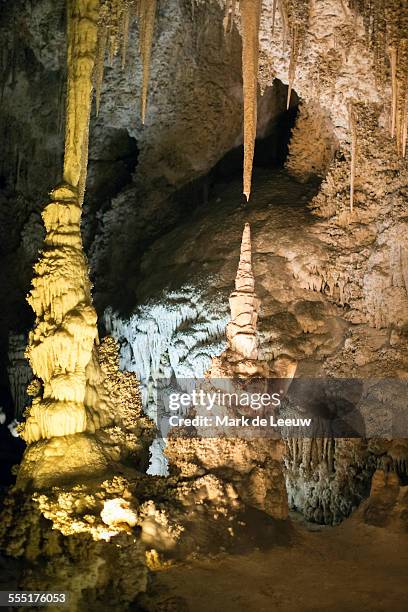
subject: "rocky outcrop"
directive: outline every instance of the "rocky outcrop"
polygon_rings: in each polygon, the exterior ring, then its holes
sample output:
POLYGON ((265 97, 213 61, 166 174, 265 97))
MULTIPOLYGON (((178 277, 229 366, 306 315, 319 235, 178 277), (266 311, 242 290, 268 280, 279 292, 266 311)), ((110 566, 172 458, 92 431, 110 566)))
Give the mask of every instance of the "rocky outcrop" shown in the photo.
POLYGON ((315 100, 308 103, 303 101, 300 105, 298 116, 291 136, 289 154, 285 165, 289 172, 298 180, 303 181, 312 180, 316 177, 325 178, 338 146, 333 130, 333 126, 327 113, 319 105, 315 100))
POLYGON ((407 519, 408 491, 407 485, 403 486, 397 474, 393 471, 377 470, 374 474, 372 480, 370 494, 367 500, 364 501, 356 513, 355 517, 372 526, 384 528, 406 534, 408 528, 407 519))

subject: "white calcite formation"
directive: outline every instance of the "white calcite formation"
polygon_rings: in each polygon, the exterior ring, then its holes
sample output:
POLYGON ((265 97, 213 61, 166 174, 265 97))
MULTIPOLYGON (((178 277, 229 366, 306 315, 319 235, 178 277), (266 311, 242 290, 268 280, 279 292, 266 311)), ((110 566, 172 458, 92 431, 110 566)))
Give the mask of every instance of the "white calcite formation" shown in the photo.
POLYGON ((210 309, 207 296, 195 285, 184 285, 176 291, 163 291, 160 296, 137 308, 130 318, 124 319, 110 309, 105 312, 104 321, 107 332, 113 335, 120 345, 120 367, 136 374, 139 380, 143 403, 150 417, 156 420, 155 405, 152 401, 151 392, 161 378, 169 379, 173 376, 179 380, 198 379, 203 377, 211 362, 212 357, 221 353, 226 346, 225 335, 225 327, 228 321, 228 308, 222 296, 214 296, 210 309))
MULTIPOLYGON (((182 387, 186 389, 196 380, 204 377, 213 357, 220 354, 226 348, 225 327, 228 321, 227 305, 220 297, 215 296, 210 308, 205 295, 201 294, 199 288, 187 285, 182 287, 177 291, 164 291, 160 298, 138 307, 129 319, 122 319, 110 309, 105 312, 104 319, 106 329, 117 341, 120 347, 120 368, 135 373, 140 382, 140 388, 144 411, 156 423, 167 414, 165 407, 158 405, 156 394, 162 379, 164 384, 175 378, 182 387)), ((156 439, 150 449, 150 461, 149 474, 166 475, 168 471, 167 461, 163 452, 166 443, 161 439, 156 439)))

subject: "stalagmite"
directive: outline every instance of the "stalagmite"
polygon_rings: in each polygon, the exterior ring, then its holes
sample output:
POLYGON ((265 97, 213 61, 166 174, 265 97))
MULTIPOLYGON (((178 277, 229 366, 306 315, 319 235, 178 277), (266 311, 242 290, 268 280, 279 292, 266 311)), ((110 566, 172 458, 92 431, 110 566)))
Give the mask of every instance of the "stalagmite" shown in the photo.
POLYGON ((241 0, 240 7, 242 22, 242 56, 243 78, 244 114, 244 159, 243 192, 248 201, 251 190, 252 169, 255 145, 257 122, 257 82, 259 58, 259 32, 261 8, 262 0, 241 0))
POLYGON ((157 0, 139 0, 138 12, 139 22, 139 49, 143 66, 142 90, 141 97, 141 118, 143 125, 145 122, 148 90, 150 70, 151 54, 154 28, 157 0))
POLYGON ((256 330, 257 321, 260 302, 255 293, 255 283, 252 269, 250 225, 246 223, 244 229, 242 239, 239 265, 235 281, 235 291, 230 295, 231 322, 227 325, 226 332, 229 345, 232 351, 241 355, 245 358, 256 360, 258 357, 258 340, 256 330))
MULTIPOLYGON (((51 198, 42 215, 46 230, 44 247, 39 260, 35 266, 32 287, 28 300, 36 315, 35 328, 30 334, 26 354, 38 383, 32 386, 31 393, 34 397, 21 433, 28 446, 20 470, 20 480, 27 480, 32 464, 38 476, 43 462, 49 465, 53 455, 63 454, 63 447, 71 445, 66 437, 91 432, 109 421, 107 401, 101 390, 101 375, 95 354, 98 341, 96 313, 92 305, 91 290, 86 259, 83 250, 80 226, 82 202, 86 179, 88 147, 88 134, 93 86, 92 82, 97 45, 99 0, 70 0, 68 7, 67 107, 63 183, 52 191, 51 198)), ((76 457, 76 461, 84 462, 86 446, 99 466, 104 465, 104 457, 99 453, 98 445, 87 437, 83 456, 76 457)), ((58 464, 58 471, 64 467, 58 464)))

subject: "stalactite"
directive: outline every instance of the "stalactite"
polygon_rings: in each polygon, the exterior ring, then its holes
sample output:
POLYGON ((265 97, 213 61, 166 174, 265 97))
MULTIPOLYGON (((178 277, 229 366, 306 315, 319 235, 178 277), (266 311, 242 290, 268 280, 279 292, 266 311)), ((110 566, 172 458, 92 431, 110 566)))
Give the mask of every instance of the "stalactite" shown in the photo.
POLYGON ((121 49, 121 67, 125 66, 128 47, 129 32, 131 16, 135 13, 137 17, 139 29, 139 52, 141 57, 142 67, 141 118, 143 123, 145 122, 152 47, 157 0, 102 0, 98 25, 98 47, 94 78, 96 93, 96 111, 99 112, 100 102, 100 96, 104 72, 104 61, 107 52, 110 64, 121 49))
POLYGON ((243 77, 244 115, 244 161, 243 192, 248 201, 251 191, 252 169, 255 145, 257 118, 257 82, 259 59, 259 31, 262 0, 241 0, 240 7, 242 22, 242 55, 243 77))
POLYGON ((230 28, 230 15, 232 4, 232 0, 226 0, 225 4, 225 8, 223 21, 224 35, 225 33, 226 35, 230 28))
POLYGON ((155 19, 157 0, 139 0, 138 14, 139 22, 139 49, 143 67, 142 89, 141 98, 141 118, 143 125, 145 122, 148 90, 150 70, 151 54, 155 19))
POLYGON ((285 48, 288 37, 290 41, 290 55, 288 75, 288 84, 287 109, 290 105, 291 93, 293 89, 297 66, 302 49, 308 25, 309 13, 309 0, 279 0, 279 10, 281 17, 283 29, 283 44, 285 48))
POLYGON ((285 49, 289 35, 289 31, 288 16, 286 7, 285 0, 277 0, 277 6, 281 18, 282 26, 282 48, 285 49))
POLYGON ((390 57, 391 73, 391 86, 392 90, 391 113, 391 137, 395 137, 395 130, 397 110, 397 91, 398 87, 397 78, 397 51, 395 47, 391 47, 389 53, 390 57))
POLYGON ((405 158, 406 149, 407 129, 407 115, 408 93, 408 38, 400 41, 397 57, 397 72, 396 76, 397 80, 396 97, 395 135, 398 153, 405 158))
POLYGON ((402 155, 405 159, 406 155, 407 142, 408 130, 408 94, 407 92, 405 99, 404 111, 404 115, 402 131, 402 155))
POLYGON ((229 35, 232 31, 234 22, 238 0, 226 0, 225 7, 224 17, 223 22, 224 33, 229 35))
POLYGON ((354 200, 355 172, 356 166, 357 135, 356 130, 356 122, 355 111, 351 102, 348 107, 349 119, 349 126, 351 137, 351 146, 350 179, 350 212, 353 212, 354 200))
POLYGON ((98 38, 98 45, 96 62, 95 67, 95 81, 96 103, 96 111, 97 117, 99 113, 101 92, 103 80, 104 72, 104 60, 106 51, 107 37, 107 30, 105 26, 100 23, 99 27, 98 38))
POLYGON ((273 0, 272 17, 272 23, 271 36, 272 38, 274 34, 275 24, 276 14, 277 4, 277 0, 273 0))
POLYGON ((408 13, 406 0, 402 1, 398 0, 350 0, 350 8, 356 12, 362 15, 366 33, 367 44, 374 52, 374 64, 376 75, 376 80, 379 87, 384 87, 384 83, 389 83, 387 74, 388 66, 391 83, 390 118, 389 122, 391 137, 395 138, 397 150, 400 155, 405 156, 406 150, 406 145, 408 82, 408 13))
POLYGON ((125 5, 122 18, 122 51, 121 66, 123 70, 126 64, 126 60, 128 45, 129 36, 130 18, 130 7, 127 5, 125 5))
POLYGON ((298 51, 298 43, 297 26, 295 25, 292 32, 291 37, 291 44, 290 59, 288 79, 287 107, 288 110, 290 105, 291 96, 295 75, 297 61, 298 51))

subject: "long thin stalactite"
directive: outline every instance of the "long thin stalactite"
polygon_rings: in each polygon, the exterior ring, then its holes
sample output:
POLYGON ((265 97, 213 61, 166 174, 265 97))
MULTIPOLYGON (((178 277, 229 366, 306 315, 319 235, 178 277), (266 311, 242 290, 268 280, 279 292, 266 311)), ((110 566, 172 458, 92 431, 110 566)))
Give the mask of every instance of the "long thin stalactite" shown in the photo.
POLYGON ((240 0, 240 6, 242 25, 242 60, 243 82, 244 114, 244 161, 243 184, 243 192, 247 200, 249 200, 251 189, 253 163, 257 124, 257 96, 259 53, 259 30, 262 0, 240 0))

